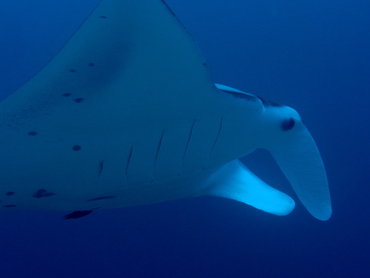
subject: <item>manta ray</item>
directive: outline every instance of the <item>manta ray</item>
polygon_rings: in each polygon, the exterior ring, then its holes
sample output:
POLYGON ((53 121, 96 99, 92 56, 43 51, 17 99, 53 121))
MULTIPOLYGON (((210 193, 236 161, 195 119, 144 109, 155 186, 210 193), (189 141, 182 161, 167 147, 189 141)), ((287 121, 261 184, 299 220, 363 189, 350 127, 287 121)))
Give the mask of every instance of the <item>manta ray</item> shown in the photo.
POLYGON ((293 210, 295 203, 292 198, 268 185, 252 173, 239 159, 260 148, 270 152, 292 186, 301 202, 314 217, 320 220, 328 220, 332 212, 326 172, 314 140, 294 109, 227 86, 213 83, 202 55, 195 42, 163 0, 102 0, 76 32, 49 63, 24 85, 0 102, 0 211, 31 209, 75 211, 64 218, 77 218, 99 209, 141 205, 197 196, 218 196, 238 201, 275 215, 287 215, 293 210))

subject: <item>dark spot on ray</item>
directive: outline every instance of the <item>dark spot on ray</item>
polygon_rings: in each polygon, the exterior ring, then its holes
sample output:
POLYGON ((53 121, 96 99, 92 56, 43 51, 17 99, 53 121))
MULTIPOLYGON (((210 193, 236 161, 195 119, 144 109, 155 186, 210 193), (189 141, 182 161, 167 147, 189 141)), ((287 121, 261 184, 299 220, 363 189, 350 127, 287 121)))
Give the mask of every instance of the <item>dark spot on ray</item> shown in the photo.
POLYGON ((74 69, 70 69, 69 72, 74 73, 77 71, 74 69))
POLYGON ((33 136, 37 135, 38 133, 34 131, 30 131, 29 133, 28 131, 28 135, 33 136))
POLYGON ((69 93, 65 93, 61 95, 65 97, 71 96, 71 94, 69 93))
POLYGON ((286 131, 290 130, 294 127, 295 123, 294 119, 293 118, 289 118, 291 119, 284 120, 281 125, 281 129, 284 131, 286 131))
POLYGON ((15 194, 15 192, 10 191, 6 193, 7 196, 11 196, 15 194))
POLYGON ((84 99, 85 98, 77 98, 73 100, 77 103, 78 103, 82 102, 84 99))
POLYGON ((73 151, 77 151, 81 150, 81 146, 79 145, 75 145, 72 147, 73 151))
POLYGON ((16 207, 16 205, 4 205, 3 207, 9 208, 14 207, 16 207))
POLYGON ((102 16, 99 17, 105 19, 108 17, 102 15, 102 16))
POLYGON ((88 66, 91 67, 95 66, 95 64, 93 63, 89 63, 88 66))
POLYGON ((94 198, 87 200, 88 201, 95 201, 109 199, 113 199, 117 197, 114 196, 105 196, 101 197, 94 198))
POLYGON ((92 211, 88 210, 90 211, 76 211, 71 213, 64 216, 64 220, 70 219, 74 219, 78 218, 83 217, 91 213, 92 211))
POLYGON ((45 189, 41 189, 37 190, 35 194, 32 196, 36 198, 49 197, 55 195, 54 193, 50 192, 49 192, 45 189))

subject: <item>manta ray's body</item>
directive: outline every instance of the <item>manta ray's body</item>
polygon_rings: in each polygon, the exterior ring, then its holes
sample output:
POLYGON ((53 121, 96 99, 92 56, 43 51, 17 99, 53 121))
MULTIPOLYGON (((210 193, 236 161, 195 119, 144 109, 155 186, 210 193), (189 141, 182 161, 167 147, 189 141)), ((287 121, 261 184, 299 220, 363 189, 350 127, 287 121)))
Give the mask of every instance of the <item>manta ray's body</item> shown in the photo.
POLYGON ((282 215, 289 213, 294 208, 294 201, 288 196, 266 185, 237 160, 258 148, 265 148, 271 152, 305 206, 317 219, 326 220, 331 216, 330 199, 324 167, 314 141, 294 110, 228 87, 212 83, 200 52, 191 38, 174 15, 161 0, 103 0, 53 60, 24 86, 0 103, 0 201, 0 210, 23 209, 46 209, 90 211, 95 209, 137 205, 195 196, 210 195, 232 198, 271 213, 282 215))

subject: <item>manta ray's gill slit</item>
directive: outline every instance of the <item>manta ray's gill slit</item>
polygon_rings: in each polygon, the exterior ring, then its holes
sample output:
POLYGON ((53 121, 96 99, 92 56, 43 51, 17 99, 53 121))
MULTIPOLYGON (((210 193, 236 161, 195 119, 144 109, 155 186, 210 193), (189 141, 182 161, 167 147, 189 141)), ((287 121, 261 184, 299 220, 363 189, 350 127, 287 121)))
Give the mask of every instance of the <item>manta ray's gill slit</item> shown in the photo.
POLYGON ((31 131, 27 133, 29 136, 36 136, 38 133, 34 131, 31 131))
POLYGON ((128 182, 128 171, 132 156, 133 152, 133 149, 134 145, 132 145, 130 149, 128 157, 125 171, 127 180, 128 182))
POLYGON ((104 165, 104 161, 102 159, 99 163, 99 178, 103 170, 104 165))
POLYGON ((17 207, 17 205, 12 204, 10 205, 5 205, 2 207, 8 208, 17 207))
POLYGON ((7 196, 11 196, 15 194, 15 192, 10 191, 6 193, 7 196))
POLYGON ((185 162, 185 158, 190 142, 193 132, 194 127, 197 120, 194 120, 190 129, 190 130, 187 141, 184 152, 182 158, 182 168, 184 168, 185 162))
POLYGON ((62 96, 67 97, 71 96, 71 94, 69 93, 65 93, 63 94, 62 95, 62 96))
POLYGON ((87 65, 90 67, 96 66, 95 65, 95 64, 91 62, 87 65))
POLYGON ((78 71, 74 69, 70 69, 69 72, 74 73, 78 71))
POLYGON ((107 17, 103 15, 99 16, 99 18, 106 19, 107 17))
POLYGON ((211 159, 212 154, 214 150, 216 144, 219 138, 222 128, 223 124, 224 116, 222 116, 220 120, 218 131, 214 142, 213 143, 210 153, 209 158, 211 159))
POLYGON ((104 166, 104 160, 102 160, 99 162, 98 169, 98 176, 97 185, 99 188, 100 184, 100 180, 101 176, 104 166))
POLYGON ((166 131, 167 130, 163 130, 162 134, 161 135, 160 139, 158 143, 157 149, 154 162, 153 166, 155 167, 155 163, 156 164, 160 149, 161 149, 161 147, 163 140, 164 135, 166 131))

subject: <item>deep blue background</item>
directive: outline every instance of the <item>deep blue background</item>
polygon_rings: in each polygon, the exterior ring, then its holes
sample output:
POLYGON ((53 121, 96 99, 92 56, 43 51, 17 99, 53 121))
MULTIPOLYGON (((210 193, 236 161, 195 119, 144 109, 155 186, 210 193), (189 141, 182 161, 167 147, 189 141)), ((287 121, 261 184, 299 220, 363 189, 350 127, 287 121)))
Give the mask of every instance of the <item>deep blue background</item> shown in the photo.
MULTIPOLYGON (((328 222, 320 222, 309 215, 299 202, 291 215, 284 217, 271 216, 234 201, 207 197, 132 208, 100 211, 75 221, 62 221, 63 212, 4 212, 0 214, 0 276, 6 277, 370 277, 369 242, 370 191, 369 186, 370 71, 370 2, 366 0, 313 0, 309 1, 263 0, 167 0, 169 4, 196 40, 205 56, 215 81, 229 85, 293 107, 298 110, 317 142, 327 169, 332 194, 333 216, 328 222)), ((96 5, 99 0, 0 0, 0 97, 10 94, 32 76, 52 58, 96 5)), ((286 181, 266 152, 256 152, 245 162, 265 181, 295 197, 286 181)))

